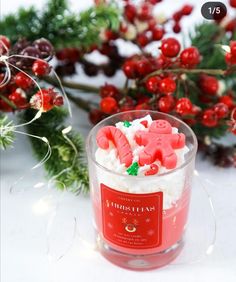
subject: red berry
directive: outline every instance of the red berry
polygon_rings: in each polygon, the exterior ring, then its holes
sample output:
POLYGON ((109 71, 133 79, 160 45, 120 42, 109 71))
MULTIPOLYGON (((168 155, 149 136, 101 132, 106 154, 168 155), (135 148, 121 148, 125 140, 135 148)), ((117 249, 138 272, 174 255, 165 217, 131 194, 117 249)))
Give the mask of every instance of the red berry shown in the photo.
POLYGON ((128 28, 127 24, 126 24, 122 22, 120 23, 119 32, 124 33, 126 33, 128 29, 128 28))
POLYGON ((176 57, 178 54, 180 50, 180 44, 178 40, 174 38, 168 38, 163 40, 162 41, 161 50, 164 56, 169 57, 176 57))
POLYGON ((234 57, 236 57, 236 41, 231 41, 230 43, 230 47, 231 55, 234 57))
POLYGON ((190 47, 183 50, 180 55, 180 60, 182 65, 186 67, 193 67, 200 63, 200 54, 198 50, 198 48, 194 47, 190 47))
POLYGON ((142 46, 140 47, 144 47, 150 42, 149 38, 146 33, 140 33, 139 35, 138 33, 137 40, 138 45, 142 46))
POLYGON ((231 65, 231 56, 232 58, 231 53, 227 52, 225 55, 225 60, 226 64, 231 65))
POLYGON ((188 16, 186 15, 190 15, 192 13, 193 7, 194 6, 190 5, 187 4, 183 6, 181 10, 182 14, 188 16))
POLYGON ((132 60, 129 60, 125 62, 122 68, 123 70, 123 71, 127 77, 128 78, 133 79, 137 78, 137 75, 136 62, 132 60))
POLYGON ((2 35, 0 35, 0 55, 7 53, 7 52, 10 47, 10 41, 6 36, 2 35))
POLYGON ((236 28, 236 19, 234 19, 230 20, 227 24, 226 23, 225 30, 229 32, 234 32, 234 31, 236 28))
POLYGON ((236 8, 236 0, 229 0, 229 3, 231 7, 236 8))
POLYGON ((171 112, 174 108, 175 102, 174 98, 171 96, 163 96, 165 97, 161 97, 158 102, 158 107, 161 112, 167 113, 171 112))
POLYGON ((216 95, 219 87, 219 83, 217 79, 215 77, 207 75, 202 75, 200 79, 200 87, 203 92, 209 95, 213 95, 212 96, 216 95))
POLYGON ((217 126, 218 122, 218 118, 216 113, 212 109, 208 109, 204 111, 202 117, 201 121, 204 126, 209 127, 213 127, 217 126))
POLYGON ((100 107, 102 112, 107 114, 111 114, 116 112, 118 109, 118 105, 116 100, 112 97, 106 97, 102 99, 100 103, 100 107))
POLYGON ((180 22, 175 22, 174 26, 173 27, 173 32, 178 33, 180 33, 181 29, 181 27, 179 23, 180 22))
POLYGON ((13 110, 13 108, 6 102, 2 99, 0 97, 0 110, 4 112, 12 112, 13 110))
POLYGON ((151 15, 151 10, 152 6, 148 3, 143 3, 139 8, 137 12, 137 16, 140 21, 146 21, 150 19, 151 15))
POLYGON ((163 79, 159 82, 159 89, 162 94, 169 95, 174 93, 176 89, 176 85, 175 81, 171 78, 168 77, 163 79))
POLYGON ((160 79, 158 76, 154 76, 149 78, 148 78, 146 82, 146 87, 148 91, 152 93, 156 93, 158 90, 159 83, 160 79))
POLYGON ((28 102, 26 98, 20 93, 16 91, 12 93, 8 96, 9 100, 13 102, 17 107, 18 108, 24 108, 28 107, 28 102))
POLYGON ((216 103, 218 104, 214 105, 213 109, 219 119, 222 118, 223 118, 227 117, 229 113, 229 109, 227 105, 223 103, 216 103))
POLYGON ((127 4, 125 7, 124 12, 124 14, 126 18, 129 22, 133 22, 135 17, 136 17, 136 8, 135 6, 131 4, 127 4))
POLYGON ((40 58, 41 54, 39 50, 35 47, 31 46, 29 46, 25 48, 19 53, 25 57, 23 58, 22 59, 22 64, 24 64, 24 66, 31 67, 33 63, 35 58, 40 58))
POLYGON ((175 108, 175 109, 178 114, 183 115, 191 113, 192 108, 193 106, 190 100, 188 99, 190 98, 180 98, 177 102, 175 108))
POLYGON ((41 60, 36 60, 33 64, 32 69, 33 73, 38 76, 42 76, 47 75, 50 73, 51 69, 50 65, 45 61, 41 60))
POLYGON ((150 99, 150 97, 144 96, 140 96, 142 97, 138 98, 137 103, 138 104, 148 103, 150 99))
POLYGON ((57 50, 56 56, 58 60, 65 60, 69 62, 73 63, 77 62, 80 58, 80 54, 81 55, 78 49, 73 47, 64 48, 58 51, 57 50))
POLYGON ((100 88, 100 94, 101 98, 110 97, 117 98, 119 94, 119 91, 118 90, 114 85, 110 84, 106 84, 100 88))
POLYGON ((39 50, 40 54, 40 58, 45 58, 52 57, 54 53, 54 49, 52 45, 48 40, 44 38, 39 38, 41 39, 38 39, 33 42, 33 46, 37 49, 39 50))
POLYGON ((223 103, 228 106, 229 110, 230 109, 234 106, 233 98, 230 96, 226 95, 224 96, 223 96, 219 98, 219 102, 223 103))
POLYGON ((127 96, 125 97, 121 100, 123 102, 121 103, 120 104, 120 111, 123 112, 127 111, 134 110, 134 107, 135 103, 133 99, 131 97, 127 96))
POLYGON ((162 2, 162 0, 148 0, 150 4, 151 3, 153 5, 157 4, 158 3, 162 2))
POLYGON ((157 58, 156 62, 158 70, 160 68, 162 68, 170 66, 172 62, 171 63, 171 59, 166 57, 162 54, 157 58))
POLYGON ((32 108, 46 112, 50 110, 56 105, 62 105, 63 103, 62 97, 58 95, 58 93, 54 91, 55 90, 51 88, 49 89, 41 89, 41 91, 39 90, 36 94, 31 97, 30 103, 32 108))
POLYGON ((212 103, 212 98, 214 97, 210 96, 204 94, 206 93, 203 93, 199 95, 199 99, 202 103, 207 104, 212 103))
POLYGON ((174 18, 172 19, 176 22, 179 22, 181 19, 183 15, 182 12, 178 11, 174 13, 172 17, 174 18))
POLYGON ((105 37, 107 41, 114 40, 118 38, 118 34, 115 32, 111 30, 106 30, 105 33, 105 37))
POLYGON ((67 59, 68 55, 67 48, 65 48, 58 50, 56 53, 56 58, 61 61, 63 61, 67 59))
POLYGON ((123 100, 122 98, 123 102, 123 105, 128 105, 126 106, 130 105, 128 106, 134 106, 135 102, 134 101, 131 97, 127 96, 126 97, 125 96, 123 100))
POLYGON ((62 106, 64 103, 63 97, 61 96, 56 96, 53 101, 53 104, 56 106, 62 106))
POLYGON ((94 109, 90 111, 89 114, 89 118, 92 124, 96 124, 104 118, 104 114, 98 109, 94 109))
POLYGON ((69 48, 67 48, 67 60, 72 63, 76 63, 80 58, 80 53, 78 49, 73 47, 69 48))
POLYGON ((146 110, 150 109, 149 105, 146 103, 141 103, 143 104, 139 104, 135 106, 135 110, 146 110))
POLYGON ((109 43, 110 42, 105 42, 107 43, 103 43, 99 50, 101 54, 105 55, 111 58, 112 57, 117 56, 118 52, 117 50, 117 46, 109 43))
POLYGON ((231 65, 236 65, 236 56, 232 56, 232 53, 231 55, 231 65))
POLYGON ((137 73, 138 73, 140 77, 142 77, 146 75, 152 71, 152 66, 149 61, 145 59, 142 59, 136 62, 136 67, 137 73))
POLYGON ((152 39, 155 41, 161 40, 164 34, 164 29, 159 27, 153 27, 155 28, 151 29, 152 35, 152 39))
POLYGON ((32 86, 33 82, 32 79, 23 73, 22 72, 18 72, 15 77, 14 80, 17 86, 23 89, 27 89, 32 86))
POLYGON ((129 111, 134 109, 134 106, 128 105, 129 104, 125 104, 120 107, 120 111, 123 112, 129 111))
POLYGON ((183 118, 183 121, 189 125, 190 126, 192 126, 196 124, 197 122, 197 120, 192 118, 183 118))
POLYGON ((148 30, 152 31, 154 28, 155 30, 155 28, 157 24, 157 20, 156 19, 152 17, 148 22, 148 30))
POLYGON ((195 105, 193 105, 191 112, 191 114, 195 116, 199 114, 201 112, 201 108, 195 105))

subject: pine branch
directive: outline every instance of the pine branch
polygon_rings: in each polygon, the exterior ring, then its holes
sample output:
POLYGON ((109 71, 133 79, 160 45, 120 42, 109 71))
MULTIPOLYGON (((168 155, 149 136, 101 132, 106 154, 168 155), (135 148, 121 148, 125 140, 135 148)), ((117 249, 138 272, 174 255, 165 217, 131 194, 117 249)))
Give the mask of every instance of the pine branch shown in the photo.
POLYGON ((95 6, 81 13, 74 13, 69 10, 66 0, 50 0, 42 12, 38 11, 33 7, 26 9, 19 9, 18 13, 5 16, 0 22, 0 27, 1 33, 9 37, 11 41, 16 42, 19 36, 27 38, 27 40, 32 41, 42 37, 48 38, 56 48, 65 47, 67 46, 86 47, 99 43, 99 34, 101 29, 106 28, 110 28, 114 30, 118 29, 119 25, 119 18, 120 12, 118 8, 114 3, 107 5, 103 5, 95 6))
MULTIPOLYGON (((67 134, 67 137, 72 141, 76 148, 78 153, 77 156, 73 148, 63 136, 62 131, 64 128, 63 124, 67 114, 62 108, 55 108, 52 110, 43 114, 41 118, 33 123, 27 126, 27 131, 31 134, 33 134, 47 138, 52 150, 51 156, 44 165, 46 172, 47 170, 48 177, 53 177, 58 175, 55 180, 58 187, 61 188, 65 187, 73 192, 78 193, 81 191, 86 192, 88 191, 88 175, 86 165, 85 165, 83 156, 84 146, 82 138, 79 134, 72 131, 67 134)), ((40 160, 43 158, 47 149, 47 145, 35 138, 31 138, 31 142, 35 155, 40 160)), ((30 120, 34 116, 35 112, 31 110, 27 110, 24 115, 24 119, 30 120)))
POLYGON ((14 139, 13 126, 13 122, 8 120, 7 116, 1 115, 0 118, 0 149, 6 150, 5 149, 12 146, 14 139))
POLYGON ((218 45, 229 45, 229 40, 226 35, 225 30, 220 26, 213 23, 207 23, 205 22, 195 27, 195 31, 193 36, 189 35, 193 46, 198 47, 199 51, 203 58, 201 62, 198 66, 200 68, 221 69, 225 69, 226 67, 223 50, 218 45))

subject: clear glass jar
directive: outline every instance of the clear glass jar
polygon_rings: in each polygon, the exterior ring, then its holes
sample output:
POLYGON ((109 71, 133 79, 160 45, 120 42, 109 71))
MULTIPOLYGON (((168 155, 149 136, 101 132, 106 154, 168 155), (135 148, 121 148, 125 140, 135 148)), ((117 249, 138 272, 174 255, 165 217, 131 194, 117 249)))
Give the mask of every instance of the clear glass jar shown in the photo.
POLYGON ((99 250, 104 257, 115 264, 125 268, 136 270, 144 270, 156 268, 163 266, 169 263, 177 257, 184 245, 184 235, 188 214, 191 190, 191 185, 197 148, 197 139, 190 127, 180 120, 172 116, 154 111, 141 110, 115 114, 105 119, 96 125, 89 134, 86 144, 86 148, 88 159, 90 182, 91 196, 94 212, 94 221, 97 238, 97 243, 99 250), (178 132, 184 134, 186 138, 186 145, 189 150, 184 156, 182 163, 174 169, 169 171, 151 176, 137 176, 121 174, 110 170, 100 165, 95 158, 95 154, 98 147, 96 141, 96 136, 99 129, 108 125, 114 125, 120 121, 129 121, 146 116, 147 114, 151 115, 153 120, 162 119, 166 120, 174 127, 178 128, 178 132), (132 187, 137 187, 137 184, 139 189, 132 193, 132 187))

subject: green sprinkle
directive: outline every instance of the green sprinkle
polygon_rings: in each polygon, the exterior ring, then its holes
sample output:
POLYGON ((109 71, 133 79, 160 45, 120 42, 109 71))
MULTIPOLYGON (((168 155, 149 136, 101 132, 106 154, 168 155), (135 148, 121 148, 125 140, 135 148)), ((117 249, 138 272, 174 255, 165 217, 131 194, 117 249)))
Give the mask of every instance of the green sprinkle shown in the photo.
POLYGON ((130 176, 131 175, 137 176, 138 174, 139 167, 138 162, 134 162, 127 170, 127 172, 130 176))
POLYGON ((131 125, 132 124, 128 121, 124 121, 123 124, 125 127, 130 127, 131 125))

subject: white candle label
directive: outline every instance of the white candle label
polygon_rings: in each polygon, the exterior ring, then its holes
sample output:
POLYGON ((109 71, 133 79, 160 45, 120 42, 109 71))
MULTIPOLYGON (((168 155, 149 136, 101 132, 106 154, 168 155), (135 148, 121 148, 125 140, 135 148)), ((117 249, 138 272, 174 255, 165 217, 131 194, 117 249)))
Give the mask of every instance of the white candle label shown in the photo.
POLYGON ((102 216, 103 230, 103 235, 105 239, 119 246, 135 249, 139 249, 154 248, 160 246, 162 241, 162 221, 163 199, 163 192, 159 192, 144 194, 134 194, 121 192, 110 188, 101 183, 102 216))

